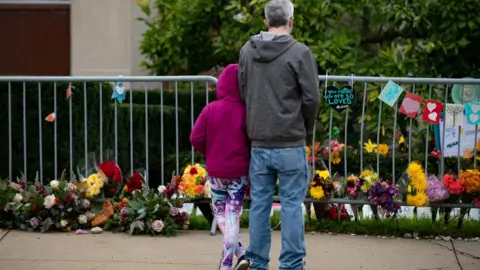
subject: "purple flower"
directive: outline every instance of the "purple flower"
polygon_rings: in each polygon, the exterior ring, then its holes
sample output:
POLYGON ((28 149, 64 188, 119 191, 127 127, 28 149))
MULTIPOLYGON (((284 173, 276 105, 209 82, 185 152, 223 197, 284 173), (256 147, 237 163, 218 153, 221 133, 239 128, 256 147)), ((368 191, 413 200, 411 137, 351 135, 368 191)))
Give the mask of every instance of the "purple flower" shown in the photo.
POLYGON ((30 224, 32 228, 37 228, 39 226, 39 222, 37 218, 34 217, 30 219, 30 224))
POLYGON ((180 214, 181 212, 179 208, 173 207, 170 209, 170 215, 174 217, 180 214))
POLYGON ((124 208, 121 208, 120 212, 122 217, 128 216, 128 212, 126 207, 122 207, 124 208))

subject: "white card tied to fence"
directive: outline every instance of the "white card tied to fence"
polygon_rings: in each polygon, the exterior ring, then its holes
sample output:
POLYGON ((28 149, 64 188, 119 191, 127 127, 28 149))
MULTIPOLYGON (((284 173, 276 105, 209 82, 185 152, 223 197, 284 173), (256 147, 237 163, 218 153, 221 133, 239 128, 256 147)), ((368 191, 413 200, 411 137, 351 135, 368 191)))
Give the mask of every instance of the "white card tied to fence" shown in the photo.
POLYGON ((463 104, 452 104, 449 103, 445 104, 445 121, 446 127, 451 127, 463 125, 464 115, 464 108, 463 104))

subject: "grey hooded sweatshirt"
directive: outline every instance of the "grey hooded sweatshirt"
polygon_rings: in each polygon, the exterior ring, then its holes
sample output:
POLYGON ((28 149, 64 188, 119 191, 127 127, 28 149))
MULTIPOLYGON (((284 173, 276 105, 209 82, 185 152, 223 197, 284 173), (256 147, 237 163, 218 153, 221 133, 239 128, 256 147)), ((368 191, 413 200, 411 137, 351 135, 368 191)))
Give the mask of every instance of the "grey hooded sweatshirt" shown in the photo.
POLYGON ((247 120, 247 131, 253 147, 270 147, 275 148, 303 146, 306 142, 310 144, 319 105, 319 88, 317 66, 312 51, 305 45, 298 42, 290 35, 283 34, 279 35, 266 32, 261 32, 260 34, 252 37, 241 49, 239 60, 239 87, 242 100, 246 102, 247 120))

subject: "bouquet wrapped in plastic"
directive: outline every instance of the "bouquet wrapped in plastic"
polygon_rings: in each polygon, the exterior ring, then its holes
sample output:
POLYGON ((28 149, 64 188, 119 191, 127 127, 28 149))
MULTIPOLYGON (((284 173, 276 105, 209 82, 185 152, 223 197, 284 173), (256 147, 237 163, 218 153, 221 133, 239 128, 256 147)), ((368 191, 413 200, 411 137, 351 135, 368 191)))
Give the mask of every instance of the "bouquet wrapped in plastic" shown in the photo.
POLYGON ((390 180, 378 179, 370 188, 368 198, 372 205, 377 206, 381 208, 381 216, 390 217, 390 215, 396 216, 400 210, 401 204, 401 198, 398 185, 393 185, 390 180))
POLYGON ((449 193, 447 189, 441 181, 434 175, 430 175, 427 179, 427 188, 426 192, 429 200, 431 202, 440 202, 445 200, 449 197, 449 193))

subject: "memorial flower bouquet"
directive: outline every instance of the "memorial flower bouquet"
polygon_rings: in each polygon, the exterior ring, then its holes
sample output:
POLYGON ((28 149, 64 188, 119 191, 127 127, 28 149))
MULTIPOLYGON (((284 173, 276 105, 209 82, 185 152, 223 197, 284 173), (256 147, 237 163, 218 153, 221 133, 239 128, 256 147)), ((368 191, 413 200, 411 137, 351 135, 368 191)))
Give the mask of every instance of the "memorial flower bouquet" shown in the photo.
POLYGON ((123 185, 123 177, 122 172, 119 166, 113 161, 105 161, 99 164, 98 164, 97 168, 98 172, 102 173, 105 184, 103 188, 104 189, 105 197, 111 198, 117 195, 121 192, 123 185))
POLYGON ((409 180, 409 184, 407 188, 407 198, 406 200, 408 205, 413 206, 419 207, 423 206, 428 205, 428 197, 425 191, 427 188, 427 179, 424 171, 422 165, 415 161, 410 163, 406 170, 409 180))
POLYGON ((361 189, 362 183, 361 179, 358 177, 352 174, 353 175, 348 176, 346 180, 346 196, 350 199, 355 199, 359 198, 362 193, 361 189))
POLYGON ((207 181, 207 173, 205 169, 199 163, 194 165, 188 165, 185 169, 178 185, 180 193, 184 195, 190 199, 211 198, 211 189, 209 181, 207 181))
POLYGON ((449 194, 448 190, 440 180, 434 175, 430 175, 427 179, 427 188, 426 192, 429 200, 431 202, 440 202, 445 200, 449 198, 449 194))
POLYGON ((396 216, 400 210, 401 204, 401 198, 398 185, 393 185, 390 180, 379 179, 369 188, 368 198, 371 204, 381 208, 380 214, 385 217, 390 217, 390 215, 396 216))
POLYGON ((328 198, 332 195, 333 187, 329 172, 327 169, 319 169, 321 170, 316 170, 315 175, 310 185, 309 193, 312 198, 319 200, 324 198, 328 198))
POLYGON ((368 169, 363 170, 359 177, 360 181, 360 190, 365 194, 367 194, 369 192, 370 188, 378 179, 378 174, 373 171, 374 170, 370 168, 366 168, 368 169))

